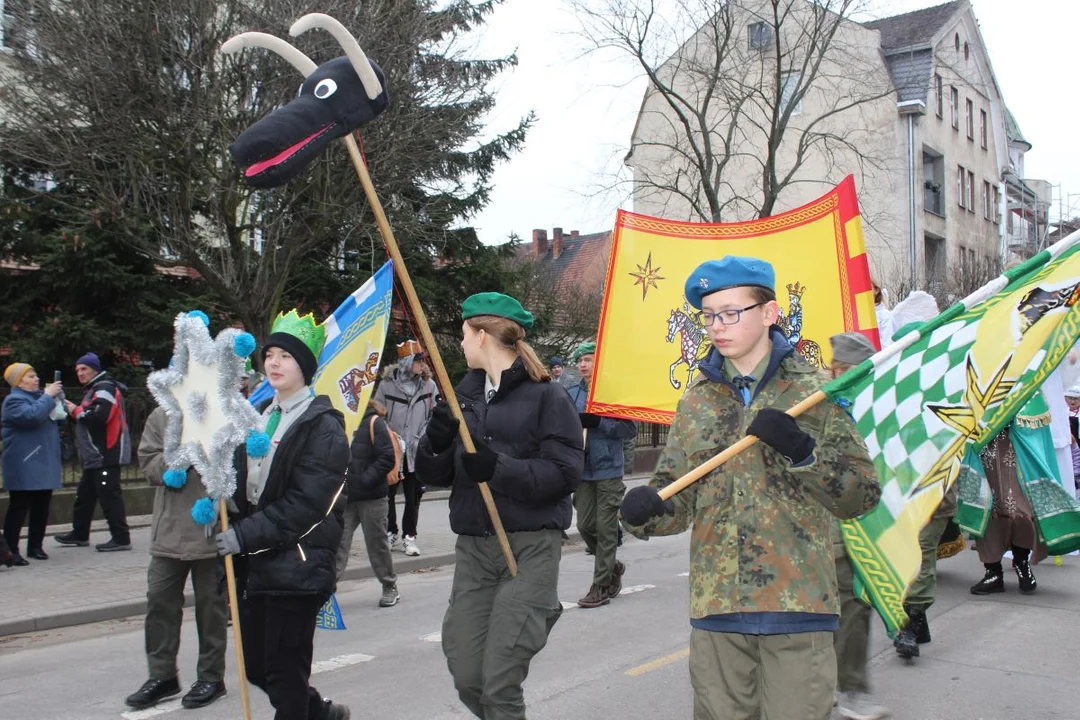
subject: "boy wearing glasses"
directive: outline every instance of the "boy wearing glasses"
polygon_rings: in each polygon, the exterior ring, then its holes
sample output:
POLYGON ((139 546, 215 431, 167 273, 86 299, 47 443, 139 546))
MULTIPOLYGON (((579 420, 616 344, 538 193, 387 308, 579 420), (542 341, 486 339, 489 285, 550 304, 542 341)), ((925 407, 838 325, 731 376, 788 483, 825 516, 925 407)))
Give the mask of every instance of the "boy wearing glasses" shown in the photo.
POLYGON ((760 259, 729 256, 700 265, 686 281, 685 291, 713 345, 695 381, 680 400, 665 447, 649 485, 631 489, 620 508, 628 530, 639 537, 677 534, 691 527, 690 560, 690 665, 696 720, 739 718, 828 718, 833 704, 837 668, 832 637, 838 626, 839 602, 830 531, 833 517, 854 518, 876 506, 881 490, 864 444, 844 410, 824 401, 795 420, 783 412, 822 387, 827 378, 797 355, 775 325, 779 317, 773 267, 760 259), (658 491, 749 433, 761 441, 668 501, 661 501, 658 491))

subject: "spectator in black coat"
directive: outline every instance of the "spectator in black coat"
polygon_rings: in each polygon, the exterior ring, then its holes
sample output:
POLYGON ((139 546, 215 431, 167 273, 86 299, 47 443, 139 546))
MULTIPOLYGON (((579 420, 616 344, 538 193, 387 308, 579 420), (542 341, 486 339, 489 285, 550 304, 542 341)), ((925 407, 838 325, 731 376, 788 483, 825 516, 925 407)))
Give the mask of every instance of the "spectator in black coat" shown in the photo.
POLYGON ((344 529, 337 557, 337 576, 339 581, 346 569, 355 531, 359 525, 362 529, 367 556, 375 576, 382 585, 382 593, 379 603, 380 608, 395 606, 399 599, 388 534, 388 475, 395 466, 395 450, 389 428, 385 420, 386 407, 372 399, 354 435, 351 444, 351 457, 346 477, 348 501, 344 514, 344 529))

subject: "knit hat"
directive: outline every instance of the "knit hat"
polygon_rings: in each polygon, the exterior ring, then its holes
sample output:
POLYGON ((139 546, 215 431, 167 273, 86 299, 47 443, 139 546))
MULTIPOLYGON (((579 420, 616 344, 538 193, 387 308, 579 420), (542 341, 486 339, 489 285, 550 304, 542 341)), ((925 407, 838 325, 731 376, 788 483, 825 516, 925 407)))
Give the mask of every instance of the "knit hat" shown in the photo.
POLYGON ((582 356, 596 353, 596 343, 593 341, 588 341, 580 344, 575 350, 572 356, 574 362, 578 361, 582 356))
POLYGON ((502 293, 490 292, 485 292, 472 295, 462 303, 462 319, 466 320, 473 317, 482 316, 497 316, 516 322, 527 332, 533 328, 534 316, 523 307, 519 301, 502 293))
POLYGON ((4 379, 13 387, 17 387, 26 374, 34 369, 29 364, 16 362, 9 365, 5 370, 3 374, 4 379))
POLYGON ((857 332, 847 332, 831 336, 830 341, 834 361, 853 366, 859 365, 877 352, 870 340, 864 335, 857 332))
POLYGON ((558 356, 551 357, 549 364, 549 368, 553 368, 557 366, 564 366, 564 362, 562 358, 558 356))
POLYGON ((269 348, 278 347, 286 351, 295 359, 301 370, 306 384, 310 385, 318 368, 318 357, 325 343, 325 328, 316 324, 313 317, 310 313, 301 318, 295 309, 286 314, 280 314, 273 324, 271 334, 264 345, 262 353, 264 361, 269 348))
POLYGON ((98 355, 92 352, 88 352, 76 360, 76 365, 82 365, 90 368, 98 372, 102 372, 102 365, 98 355))

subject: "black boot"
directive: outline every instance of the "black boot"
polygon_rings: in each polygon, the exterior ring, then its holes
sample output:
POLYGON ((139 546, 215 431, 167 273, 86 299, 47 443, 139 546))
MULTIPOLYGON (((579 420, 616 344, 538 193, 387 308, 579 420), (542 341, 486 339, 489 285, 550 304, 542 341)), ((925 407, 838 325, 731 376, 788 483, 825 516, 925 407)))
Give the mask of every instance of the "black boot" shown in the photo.
POLYGON ((919 657, 920 652, 914 630, 910 619, 908 625, 901 629, 894 641, 894 646, 898 655, 906 659, 919 657))
POLYGON ((224 682, 220 681, 210 681, 200 680, 193 684, 188 693, 182 698, 181 703, 184 708, 191 709, 207 706, 226 694, 226 690, 224 682))
POLYGON ((970 588, 971 594, 978 595, 986 595, 1005 592, 1003 577, 1003 573, 999 566, 998 568, 987 568, 984 578, 970 588))
POLYGON ((1031 594, 1035 592, 1037 588, 1037 584, 1030 563, 1027 559, 1022 561, 1014 561, 1013 568, 1016 573, 1018 578, 1020 591, 1025 594, 1031 594))
POLYGON ((153 706, 165 699, 178 695, 181 689, 176 677, 168 680, 161 680, 151 679, 147 681, 134 693, 125 699, 125 703, 130 707, 137 709, 145 708, 153 706))
POLYGON ((916 609, 906 609, 910 619, 909 626, 912 630, 918 644, 925 644, 931 642, 931 637, 928 622, 925 611, 916 609))

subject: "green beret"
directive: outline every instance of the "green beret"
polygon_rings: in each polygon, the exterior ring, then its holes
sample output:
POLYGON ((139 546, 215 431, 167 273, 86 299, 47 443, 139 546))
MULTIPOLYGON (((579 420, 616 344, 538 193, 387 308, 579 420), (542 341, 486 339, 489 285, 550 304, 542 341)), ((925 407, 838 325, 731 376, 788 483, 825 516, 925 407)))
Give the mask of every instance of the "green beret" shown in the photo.
POLYGON ((495 316, 504 318, 515 322, 527 331, 532 329, 534 321, 533 315, 522 307, 519 301, 504 294, 493 292, 485 292, 472 295, 462 303, 462 319, 466 320, 473 317, 484 316, 495 316))
POLYGON ((574 362, 578 361, 582 356, 596 353, 596 343, 592 341, 588 341, 580 344, 573 354, 572 358, 574 362))

